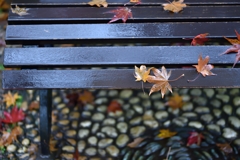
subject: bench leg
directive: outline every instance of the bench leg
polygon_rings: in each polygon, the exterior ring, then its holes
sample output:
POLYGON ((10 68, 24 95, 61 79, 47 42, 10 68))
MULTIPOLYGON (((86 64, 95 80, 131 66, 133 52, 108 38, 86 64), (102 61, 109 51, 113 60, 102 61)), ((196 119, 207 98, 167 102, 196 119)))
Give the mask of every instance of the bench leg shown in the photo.
POLYGON ((52 103, 52 90, 39 90, 40 100, 40 130, 41 148, 41 157, 44 158, 44 157, 46 158, 50 156, 49 144, 51 133, 51 121, 52 103))

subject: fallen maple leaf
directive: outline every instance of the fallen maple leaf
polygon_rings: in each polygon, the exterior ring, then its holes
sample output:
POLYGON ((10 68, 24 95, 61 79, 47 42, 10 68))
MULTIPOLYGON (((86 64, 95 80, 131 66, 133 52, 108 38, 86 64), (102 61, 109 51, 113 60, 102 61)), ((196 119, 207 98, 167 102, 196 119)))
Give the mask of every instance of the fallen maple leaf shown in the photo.
POLYGON ((112 100, 108 106, 107 111, 110 112, 114 112, 115 113, 117 111, 121 111, 122 110, 121 105, 118 101, 114 100, 113 101, 112 100))
POLYGON ((126 22, 128 18, 133 18, 132 13, 130 8, 126 7, 119 7, 118 9, 112 10, 104 13, 111 13, 115 14, 113 17, 108 23, 111 23, 116 21, 120 19, 123 19, 121 20, 125 23, 126 22))
POLYGON ((188 138, 187 146, 189 146, 193 144, 201 145, 200 144, 201 142, 204 137, 201 133, 193 132, 191 132, 189 137, 188 138))
POLYGON ((171 12, 177 13, 182 10, 184 10, 182 9, 188 6, 182 2, 184 2, 184 0, 178 0, 180 1, 176 1, 170 2, 169 0, 169 3, 162 4, 164 10, 173 11, 171 12))
POLYGON ((18 98, 20 98, 20 97, 17 92, 16 94, 15 92, 14 96, 9 90, 8 93, 3 95, 3 102, 6 102, 6 108, 8 108, 12 105, 15 105, 18 98))
POLYGON ((131 148, 134 148, 138 146, 145 138, 137 137, 139 138, 135 138, 133 142, 129 143, 127 146, 131 148))
POLYGON ((159 70, 155 68, 152 68, 153 74, 156 76, 151 76, 150 74, 147 78, 147 81, 150 83, 154 83, 154 84, 151 89, 149 95, 154 92, 159 91, 161 90, 162 98, 163 98, 167 90, 168 89, 171 93, 172 91, 172 89, 170 83, 169 85, 169 81, 174 81, 180 78, 183 76, 184 76, 184 74, 177 78, 177 79, 173 80, 168 80, 171 75, 171 70, 168 74, 164 66, 162 66, 162 71, 159 70))
POLYGON ((0 140, 0 146, 4 146, 2 145, 6 146, 10 144, 12 144, 13 141, 18 141, 17 138, 17 136, 22 134, 23 132, 22 128, 18 126, 14 127, 11 131, 11 132, 4 131, 2 132, 3 134, 0 140))
POLYGON ((232 153, 233 151, 233 150, 229 143, 226 143, 222 144, 218 143, 216 144, 220 149, 221 150, 226 153, 229 154, 227 153, 232 153))
POLYGON ((240 44, 234 44, 233 46, 228 49, 224 52, 219 55, 227 54, 233 52, 238 52, 240 49, 240 44))
POLYGON ((235 44, 240 44, 240 35, 235 29, 236 36, 237 34, 237 39, 232 39, 224 37, 224 38, 230 42, 230 43, 234 45, 235 44))
POLYGON ((182 97, 177 94, 173 94, 175 95, 169 98, 171 99, 167 100, 169 101, 164 104, 169 106, 174 110, 178 108, 182 108, 182 107, 184 103, 182 99, 182 97))
POLYGON ((57 141, 52 138, 54 137, 51 137, 50 140, 49 145, 49 149, 51 153, 56 151, 59 149, 55 148, 57 141))
POLYGON ((206 41, 210 40, 209 39, 205 37, 209 34, 207 33, 202 33, 204 34, 200 34, 196 36, 192 39, 191 45, 194 46, 199 45, 203 45, 206 41))
POLYGON ((168 129, 161 129, 159 135, 158 133, 158 137, 163 138, 169 138, 177 134, 177 132, 172 132, 168 129))
POLYGON ((99 7, 104 6, 102 7, 107 7, 108 6, 108 2, 107 4, 106 0, 93 0, 87 3, 92 6, 95 5, 99 7))
POLYGON ((78 100, 79 101, 80 101, 85 104, 88 103, 92 103, 94 101, 94 97, 90 91, 84 90, 84 92, 79 95, 78 100))
POLYGON ((17 110, 19 109, 16 107, 15 107, 13 108, 12 109, 10 113, 9 112, 5 112, 4 110, 4 119, 2 119, 2 122, 7 123, 15 123, 21 121, 25 118, 25 114, 23 113, 22 109, 17 110))
POLYGON ((139 0, 130 0, 131 3, 135 3, 140 4, 142 2, 139 0))
POLYGON ((15 13, 21 16, 27 15, 30 14, 26 12, 30 9, 23 8, 17 7, 19 6, 15 5, 15 9, 13 8, 11 8, 12 13, 15 13))
POLYGON ((135 81, 141 81, 142 79, 143 82, 147 82, 146 81, 149 75, 151 70, 153 67, 152 67, 147 70, 147 67, 145 65, 141 65, 139 69, 136 65, 135 68, 135 75, 134 75, 136 79, 135 81))
POLYGON ((239 60, 240 62, 240 49, 236 55, 235 60, 235 61, 232 67, 233 69, 234 67, 237 63, 239 60))
MULTIPOLYGON (((198 61, 198 65, 194 65, 192 66, 196 67, 198 73, 201 73, 204 77, 206 76, 217 75, 213 73, 210 71, 210 70, 214 68, 214 66, 210 64, 208 64, 210 58, 208 57, 210 56, 206 56, 204 60, 202 57, 202 55, 199 55, 198 61)), ((189 82, 191 81, 195 81, 198 77, 198 75, 196 78, 192 80, 188 80, 189 82)))
POLYGON ((32 102, 31 102, 28 109, 31 111, 34 110, 38 110, 39 108, 39 102, 38 101, 34 101, 32 102))

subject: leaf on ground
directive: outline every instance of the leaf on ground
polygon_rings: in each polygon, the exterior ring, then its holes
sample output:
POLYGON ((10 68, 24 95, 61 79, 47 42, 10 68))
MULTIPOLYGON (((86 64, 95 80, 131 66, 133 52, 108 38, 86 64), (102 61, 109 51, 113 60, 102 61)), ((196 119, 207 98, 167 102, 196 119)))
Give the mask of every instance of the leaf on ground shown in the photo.
POLYGON ((209 39, 205 37, 209 34, 207 33, 202 33, 204 34, 200 34, 196 36, 192 39, 191 45, 194 46, 199 45, 203 45, 206 41, 210 40, 209 39))
POLYGON ((230 43, 234 45, 235 44, 240 44, 240 35, 235 29, 236 36, 237 34, 237 39, 232 39, 224 37, 224 38, 230 42, 230 43))
POLYGON ((143 80, 141 81, 146 82, 151 70, 153 67, 152 67, 148 69, 147 68, 145 65, 141 65, 139 69, 136 65, 135 68, 135 75, 134 75, 136 79, 135 81, 140 81, 143 80))
POLYGON ((21 8, 16 5, 15 4, 15 8, 11 8, 12 13, 13 13, 17 14, 21 16, 27 15, 30 14, 26 12, 30 9, 25 8, 21 8))
POLYGON ((179 108, 183 108, 182 107, 184 103, 182 97, 177 94, 175 94, 167 101, 169 102, 164 103, 173 109, 174 110, 179 108))
POLYGON ((162 4, 162 5, 164 8, 162 9, 166 10, 176 13, 181 12, 179 11, 184 10, 182 9, 188 6, 182 2, 184 2, 184 0, 180 0, 171 2, 169 0, 169 3, 162 4))
POLYGON ((12 109, 10 113, 5 111, 4 112, 4 119, 3 117, 2 122, 7 123, 14 123, 24 120, 25 116, 24 111, 23 113, 22 109, 17 109, 19 108, 16 107, 12 108, 12 109))
MULTIPOLYGON (((154 92, 161 91, 162 99, 167 91, 168 89, 171 93, 172 91, 172 89, 170 83, 169 85, 169 80, 168 80, 171 75, 171 70, 168 74, 166 69, 163 65, 162 67, 162 71, 159 70, 155 68, 152 68, 153 74, 156 76, 151 76, 150 74, 147 78, 147 82, 151 83, 155 83, 154 84, 151 89, 149 95, 154 92)), ((181 76, 174 80, 172 80, 170 81, 174 81, 176 80, 185 75, 181 75, 181 76)))
POLYGON ((14 96, 9 90, 8 93, 3 95, 3 102, 6 102, 6 108, 8 108, 13 105, 14 106, 15 105, 18 98, 20 98, 20 97, 17 92, 16 94, 15 92, 14 96))
POLYGON ((108 106, 107 111, 110 112, 114 112, 114 113, 118 111, 121 111, 122 110, 121 105, 118 101, 114 100, 113 101, 112 100, 108 106))
POLYGON ((107 4, 106 0, 93 0, 87 3, 92 6, 95 5, 98 7, 102 7, 100 6, 107 7, 108 6, 108 2, 107 4))
POLYGON ((39 102, 38 101, 34 101, 30 103, 29 108, 30 111, 34 110, 38 110, 39 108, 39 102))
POLYGON ((160 133, 158 135, 159 138, 169 138, 177 134, 177 132, 172 132, 168 129, 160 129, 160 133))
POLYGON ((137 137, 139 138, 135 138, 133 142, 129 143, 127 146, 131 148, 134 148, 138 146, 145 138, 137 137))
POLYGON ((79 101, 80 101, 85 104, 89 103, 93 103, 94 99, 94 95, 93 97, 92 92, 85 90, 84 91, 84 92, 79 95, 78 100, 79 101))
POLYGON ((193 144, 195 144, 200 145, 202 140, 204 137, 201 133, 193 132, 191 132, 189 137, 188 138, 187 146, 189 146, 193 144))
POLYGON ((226 153, 228 154, 233 152, 233 150, 229 143, 225 143, 221 144, 222 143, 218 143, 216 144, 220 149, 221 150, 226 153))
POLYGON ((23 132, 22 128, 18 126, 14 127, 11 131, 12 132, 8 132, 4 131, 2 132, 3 134, 0 140, 0 146, 5 146, 9 145, 13 143, 13 141, 18 141, 17 138, 17 136, 21 135, 23 132))
POLYGON ((51 118, 51 122, 53 125, 56 121, 57 123, 57 116, 56 111, 55 112, 53 109, 51 118))
POLYGON ((57 151, 58 150, 56 147, 55 149, 57 141, 55 140, 51 137, 50 139, 49 148, 49 149, 51 153, 57 151))
POLYGON ((36 154, 38 150, 38 146, 35 144, 31 143, 31 144, 28 148, 28 150, 27 150, 30 155, 35 155, 36 154))
POLYGON ((133 18, 131 9, 127 7, 121 7, 117 8, 117 9, 106 12, 104 13, 111 13, 115 14, 113 17, 108 23, 111 23, 116 21, 120 19, 122 19, 123 23, 124 23, 126 22, 128 18, 133 18))
POLYGON ((68 105, 73 106, 75 106, 80 102, 78 101, 79 95, 78 93, 69 93, 69 95, 68 93, 66 97, 68 100, 68 105))

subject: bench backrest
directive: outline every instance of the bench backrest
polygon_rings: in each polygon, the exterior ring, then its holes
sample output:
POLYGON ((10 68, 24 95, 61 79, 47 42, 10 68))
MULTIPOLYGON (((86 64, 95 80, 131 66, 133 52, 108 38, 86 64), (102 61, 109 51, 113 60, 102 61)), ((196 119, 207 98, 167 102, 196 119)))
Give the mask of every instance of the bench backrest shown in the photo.
MULTIPOLYGON (((7 67, 18 67, 25 70, 13 70, 3 71, 3 89, 34 89, 39 88, 43 89, 58 88, 90 88, 121 89, 125 88, 136 89, 140 89, 142 84, 135 82, 134 74, 134 65, 139 65, 143 64, 149 67, 154 66, 159 68, 163 65, 172 70, 171 80, 185 73, 185 77, 179 80, 171 83, 172 87, 182 88, 183 87, 193 88, 197 87, 212 88, 240 88, 240 69, 226 67, 233 65, 235 54, 219 56, 219 54, 223 52, 231 46, 229 45, 218 45, 227 43, 223 36, 230 38, 236 38, 235 30, 240 31, 240 9, 240 0, 184 0, 188 6, 181 12, 177 14, 164 11, 161 4, 168 3, 164 0, 142 0, 140 5, 131 7, 133 18, 128 19, 125 24, 120 20, 110 24, 106 24, 110 21, 114 14, 105 13, 124 5, 129 0, 108 0, 109 7, 105 8, 92 7, 87 4, 88 0, 33 0, 30 2, 26 0, 13 0, 12 7, 18 6, 28 8, 28 15, 20 16, 10 11, 8 20, 9 24, 7 28, 6 39, 6 44, 21 44, 23 48, 6 48, 4 54, 4 65, 7 67), (197 74, 196 69, 187 67, 196 64, 199 54, 210 56, 210 63, 216 66, 212 71, 218 75, 205 78, 201 76, 194 82, 188 84, 187 79, 191 79, 195 78, 197 74), (209 33, 210 42, 205 46, 170 46, 171 43, 191 43, 183 38, 192 38, 201 33, 209 33), (56 44, 77 44, 77 47, 56 47, 56 44), (47 47, 43 47, 50 44, 54 46, 47 47), (125 68, 129 67, 133 69, 125 68)), ((146 84, 145 87, 150 87, 152 84, 146 84)))

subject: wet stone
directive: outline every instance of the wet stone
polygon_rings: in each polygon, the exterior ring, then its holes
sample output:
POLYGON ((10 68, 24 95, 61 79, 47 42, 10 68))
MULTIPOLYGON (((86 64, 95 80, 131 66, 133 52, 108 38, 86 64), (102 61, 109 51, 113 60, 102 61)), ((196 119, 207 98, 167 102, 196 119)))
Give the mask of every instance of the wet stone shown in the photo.
POLYGON ((238 96, 239 97, 235 97, 233 100, 234 107, 235 106, 240 106, 240 97, 238 96))
POLYGON ((115 125, 116 122, 115 119, 111 118, 108 118, 103 121, 103 125, 115 125))
POLYGON ((165 122, 164 121, 163 126, 167 127, 170 126, 171 122, 170 120, 169 120, 165 122))
POLYGON ((55 104, 59 104, 62 100, 62 98, 58 96, 59 97, 54 97, 53 100, 54 105, 55 104))
POLYGON ((189 102, 188 102, 184 104, 182 108, 183 111, 191 111, 193 108, 193 104, 189 102))
POLYGON ((7 151, 11 153, 11 152, 15 152, 17 148, 14 144, 11 144, 7 146, 7 151))
POLYGON ((105 138, 106 137, 104 133, 100 132, 98 132, 97 131, 96 136, 100 138, 105 138))
POLYGON ((101 130, 101 132, 106 133, 108 136, 113 137, 117 137, 117 132, 115 128, 114 127, 106 126, 105 128, 104 126, 101 130))
POLYGON ((102 112, 106 112, 107 108, 107 106, 106 105, 102 105, 97 107, 97 111, 102 112))
POLYGON ((97 95, 99 97, 105 97, 107 95, 107 91, 105 90, 100 90, 97 95))
POLYGON ((207 104, 207 99, 203 97, 195 97, 193 101, 194 102, 199 105, 202 105, 203 106, 207 104))
POLYGON ((120 134, 117 139, 116 142, 116 144, 120 147, 122 147, 126 145, 129 140, 129 137, 125 134, 120 134))
POLYGON ((82 117, 86 118, 91 117, 91 112, 87 111, 83 111, 82 113, 82 117))
POLYGON ((190 101, 191 97, 188 95, 181 95, 183 101, 190 101))
POLYGON ((131 126, 132 125, 136 125, 140 123, 141 123, 142 119, 142 117, 136 117, 130 121, 131 126))
POLYGON ((63 146, 62 150, 64 151, 73 153, 75 150, 73 146, 63 146))
POLYGON ((71 144, 73 146, 75 146, 76 145, 76 141, 73 139, 67 139, 67 142, 71 144))
POLYGON ((95 124, 94 123, 91 131, 92 133, 96 133, 100 126, 100 124, 96 123, 95 124))
POLYGON ((169 112, 173 114, 176 116, 178 116, 180 110, 178 109, 173 109, 169 107, 168 109, 168 113, 169 112))
POLYGON ((100 148, 104 148, 111 144, 112 144, 113 140, 114 139, 107 138, 103 138, 105 139, 101 139, 98 144, 98 145, 100 148))
POLYGON ((108 149, 106 149, 109 154, 114 157, 117 157, 119 153, 119 149, 115 146, 113 145, 111 145, 106 148, 108 149))
POLYGON ((182 127, 186 125, 188 121, 188 119, 184 117, 177 117, 173 119, 172 122, 174 124, 178 126, 182 127))
POLYGON ((119 122, 117 125, 117 129, 122 133, 126 133, 128 128, 128 127, 127 123, 123 122, 119 122))
POLYGON ((138 98, 139 97, 143 99, 148 99, 149 97, 149 95, 145 93, 141 92, 139 92, 138 94, 138 98))
POLYGON ((132 97, 134 98, 130 98, 129 103, 132 104, 136 104, 140 102, 140 98, 136 97, 132 97))
POLYGON ((198 129, 202 129, 203 127, 203 126, 200 122, 196 121, 192 121, 191 123, 190 121, 188 125, 191 127, 198 128, 198 129))
POLYGON ((39 133, 34 129, 31 130, 27 132, 27 136, 32 137, 37 137, 35 136, 39 133))
POLYGON ((231 115, 232 113, 232 106, 228 105, 224 105, 223 108, 223 110, 226 114, 231 115))
POLYGON ((212 98, 215 93, 214 94, 214 89, 203 89, 203 90, 207 96, 208 98, 212 98))
POLYGON ((194 96, 200 96, 202 93, 200 89, 192 89, 190 92, 191 95, 194 96))
POLYGON ((20 148, 19 148, 17 152, 20 153, 25 153, 27 151, 26 147, 22 147, 20 148))
POLYGON ((61 114, 69 114, 69 108, 64 108, 61 110, 61 114))
POLYGON ((212 124, 208 124, 210 125, 207 125, 208 130, 210 131, 214 131, 218 133, 220 133, 220 127, 218 125, 212 124))
POLYGON ((31 116, 27 116, 25 117, 25 121, 28 125, 29 124, 33 123, 33 118, 31 116))
POLYGON ((98 98, 95 100, 95 104, 99 105, 104 104, 105 104, 109 101, 108 100, 107 98, 98 98))
POLYGON ((208 107, 196 107, 195 110, 195 112, 200 113, 209 113, 210 111, 208 107))
POLYGON ((30 140, 26 138, 25 137, 22 141, 22 145, 27 146, 30 144, 30 140))
POLYGON ((213 114, 214 112, 215 117, 219 118, 221 115, 222 111, 218 109, 213 109, 213 114))
POLYGON ((220 126, 224 127, 226 122, 225 123, 225 119, 221 119, 217 121, 216 124, 220 126))
POLYGON ((240 121, 237 117, 231 116, 228 118, 228 120, 231 124, 233 126, 237 129, 239 129, 240 127, 240 121))
POLYGON ((138 105, 134 105, 133 108, 137 113, 142 114, 143 112, 143 108, 142 107, 138 105))
POLYGON ((183 117, 190 118, 197 118, 197 114, 193 112, 186 112, 182 114, 183 117))
POLYGON ((122 90, 120 93, 120 98, 127 99, 132 96, 133 92, 132 90, 122 90))
POLYGON ((156 119, 157 119, 161 121, 167 119, 168 115, 168 112, 166 111, 158 111, 158 113, 157 111, 155 115, 156 119))
POLYGON ((80 113, 78 112, 71 112, 69 116, 70 119, 72 120, 76 120, 80 117, 80 113))
POLYGON ((103 149, 98 149, 98 153, 102 156, 105 156, 106 155, 106 151, 103 149))
POLYGON ((240 139, 236 139, 235 141, 234 139, 234 144, 236 144, 236 145, 240 146, 240 139))
POLYGON ((35 127, 34 126, 34 124, 27 124, 25 125, 27 130, 28 129, 35 127))
POLYGON ((56 134, 56 138, 58 139, 62 139, 63 135, 63 134, 64 133, 60 132, 56 134))
POLYGON ((217 98, 224 102, 224 103, 228 103, 230 98, 228 95, 222 95, 218 94, 217 96, 216 94, 216 98, 217 98))
POLYGON ((108 115, 112 117, 116 117, 114 118, 122 116, 123 112, 124 111, 119 110, 121 111, 111 112, 109 112, 108 115))
POLYGON ((213 99, 213 101, 212 99, 210 103, 213 107, 218 108, 221 106, 221 102, 219 100, 215 99, 213 99))
POLYGON ((118 91, 116 90, 111 90, 108 92, 108 96, 113 97, 117 97, 118 95, 118 91))
POLYGON ((78 147, 77 145, 78 149, 78 151, 81 152, 85 149, 86 145, 86 142, 82 140, 81 139, 78 143, 78 147))
POLYGON ((166 107, 163 102, 159 101, 154 101, 154 108, 158 110, 162 110, 166 108, 166 107))
POLYGON ((86 154, 90 156, 95 156, 97 152, 97 149, 92 147, 88 148, 85 150, 85 152, 86 154))
POLYGON ((40 136, 38 136, 34 138, 33 141, 33 142, 38 143, 40 142, 40 136))
POLYGON ((147 144, 144 148, 145 152, 144 155, 150 155, 157 151, 157 150, 161 149, 161 145, 159 143, 154 142, 147 144))
POLYGON ((92 136, 88 138, 88 143, 91 145, 96 146, 97 144, 98 139, 96 137, 92 136))
POLYGON ((66 107, 66 104, 64 103, 60 103, 62 104, 58 104, 56 108, 59 110, 61 110, 61 109, 66 107))
POLYGON ((230 128, 224 128, 223 131, 223 137, 227 138, 228 139, 236 138, 237 136, 237 132, 230 128))
POLYGON ((240 107, 236 110, 236 113, 239 117, 240 115, 240 107))
POLYGON ((89 130, 87 129, 80 129, 78 133, 78 134, 80 138, 84 138, 88 136, 89 134, 89 130))
POLYGON ((182 89, 180 89, 179 92, 181 94, 187 94, 189 90, 190 89, 184 88, 182 89))
POLYGON ((95 113, 94 115, 93 113, 92 119, 95 121, 101 121, 106 117, 101 113, 95 113))
POLYGON ((149 100, 143 100, 141 103, 142 106, 146 108, 150 108, 151 106, 151 101, 149 100))
POLYGON ((81 127, 85 128, 89 128, 91 126, 92 122, 90 121, 82 121, 80 124, 81 127))
POLYGON ((213 116, 210 114, 205 114, 201 116, 201 119, 207 123, 209 123, 213 120, 213 116))
POLYGON ((85 110, 89 111, 94 110, 95 107, 91 104, 87 104, 84 106, 84 110, 85 110))
POLYGON ((148 111, 145 111, 143 116, 143 120, 154 120, 153 114, 155 113, 151 110, 146 110, 148 111))
POLYGON ((145 123, 143 124, 151 128, 156 128, 160 125, 159 124, 156 120, 146 120, 142 123, 145 123))
POLYGON ((215 90, 219 93, 217 94, 223 94, 228 90, 225 88, 218 88, 215 90))
POLYGON ((58 123, 63 126, 67 126, 68 125, 70 121, 68 120, 59 120, 58 123))
POLYGON ((130 109, 128 109, 126 113, 126 117, 130 119, 131 118, 133 117, 134 113, 134 111, 130 109))
POLYGON ((143 126, 137 126, 130 129, 130 131, 131 135, 135 138, 136 138, 143 134, 144 131, 145 133, 146 128, 143 126))
POLYGON ((77 128, 78 126, 78 121, 72 121, 71 125, 73 128, 77 128))
POLYGON ((153 100, 158 100, 162 98, 161 95, 162 94, 156 93, 154 94, 153 94, 149 97, 153 100))
POLYGON ((70 130, 66 131, 66 136, 70 137, 74 137, 76 135, 76 131, 74 130, 70 130))
POLYGON ((233 95, 234 96, 239 94, 239 89, 238 88, 234 88, 230 90, 230 95, 233 95))

